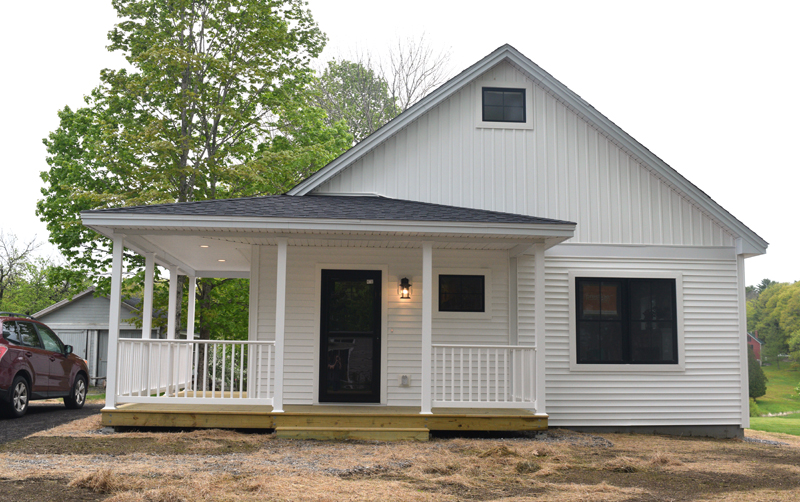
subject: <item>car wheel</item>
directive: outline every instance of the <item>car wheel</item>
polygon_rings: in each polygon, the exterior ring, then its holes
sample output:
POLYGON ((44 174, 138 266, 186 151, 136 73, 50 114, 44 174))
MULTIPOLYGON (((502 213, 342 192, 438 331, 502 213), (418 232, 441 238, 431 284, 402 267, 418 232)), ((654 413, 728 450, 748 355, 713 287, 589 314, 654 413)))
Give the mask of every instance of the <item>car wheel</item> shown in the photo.
POLYGON ((30 388, 26 379, 22 376, 18 374, 13 381, 10 393, 10 398, 7 404, 7 410, 12 417, 18 418, 23 416, 27 411, 29 405, 30 395, 30 388))
POLYGON ((87 391, 86 377, 79 375, 75 379, 70 396, 64 398, 65 406, 70 409, 79 409, 83 407, 85 403, 87 391))

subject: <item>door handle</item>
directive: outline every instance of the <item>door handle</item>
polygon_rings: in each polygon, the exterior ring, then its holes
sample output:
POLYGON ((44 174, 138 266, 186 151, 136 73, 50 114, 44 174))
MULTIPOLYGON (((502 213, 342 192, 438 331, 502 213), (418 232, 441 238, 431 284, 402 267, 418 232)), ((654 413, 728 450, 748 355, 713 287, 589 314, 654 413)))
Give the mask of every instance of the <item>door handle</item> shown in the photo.
POLYGON ((50 356, 50 361, 53 362, 57 359, 53 356, 50 356))
POLYGON ((33 355, 32 352, 27 351, 26 350, 25 355, 30 358, 33 355))

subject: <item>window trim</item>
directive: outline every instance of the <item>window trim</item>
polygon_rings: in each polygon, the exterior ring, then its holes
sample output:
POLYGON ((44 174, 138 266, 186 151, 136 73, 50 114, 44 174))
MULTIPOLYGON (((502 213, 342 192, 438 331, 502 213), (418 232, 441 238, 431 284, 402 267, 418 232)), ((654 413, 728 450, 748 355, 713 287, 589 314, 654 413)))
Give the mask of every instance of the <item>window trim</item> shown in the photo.
POLYGON ((522 81, 488 80, 478 82, 475 93, 476 111, 476 128, 501 129, 533 129, 533 118, 534 114, 533 97, 533 83, 528 78, 522 81), (525 122, 509 122, 483 121, 483 88, 502 89, 524 90, 525 96, 525 122))
POLYGON ((679 272, 661 272, 618 270, 576 270, 568 272, 569 282, 569 329, 570 371, 583 372, 587 371, 600 372, 639 372, 646 373, 685 372, 684 308, 683 293, 683 274, 679 272), (678 364, 673 364, 607 364, 577 363, 577 295, 576 280, 578 278, 661 279, 675 279, 675 298, 678 364))
POLYGON ((463 320, 486 319, 491 319, 493 310, 492 291, 492 278, 491 269, 487 268, 436 268, 433 274, 433 290, 432 299, 434 303, 433 308, 433 317, 444 319, 459 319, 463 320), (440 275, 480 275, 484 277, 484 312, 463 312, 439 311, 439 287, 440 275))

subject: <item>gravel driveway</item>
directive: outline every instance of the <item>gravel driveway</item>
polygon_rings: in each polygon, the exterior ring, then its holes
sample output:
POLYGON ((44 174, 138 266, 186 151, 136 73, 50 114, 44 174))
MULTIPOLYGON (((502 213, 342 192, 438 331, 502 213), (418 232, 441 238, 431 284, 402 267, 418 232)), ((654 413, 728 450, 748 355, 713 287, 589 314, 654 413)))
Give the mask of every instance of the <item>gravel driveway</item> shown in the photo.
POLYGON ((45 430, 79 419, 99 413, 104 404, 88 402, 83 408, 78 410, 67 409, 62 403, 31 403, 25 416, 17 419, 8 418, 0 415, 0 444, 20 439, 37 432, 45 430))

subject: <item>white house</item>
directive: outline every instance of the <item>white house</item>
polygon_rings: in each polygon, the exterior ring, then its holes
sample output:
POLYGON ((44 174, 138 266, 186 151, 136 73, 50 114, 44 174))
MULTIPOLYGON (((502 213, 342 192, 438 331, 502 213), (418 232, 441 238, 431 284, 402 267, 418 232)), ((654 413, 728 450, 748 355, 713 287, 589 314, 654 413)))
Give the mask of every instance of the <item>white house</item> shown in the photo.
MULTIPOLYGON (((118 357, 109 361, 109 391, 103 421, 111 425, 182 424, 180 417, 143 419, 141 414, 209 402, 229 414, 199 424, 229 424, 247 410, 262 414, 287 435, 300 428, 285 417, 313 410, 368 428, 389 427, 390 422, 363 424, 354 418, 357 412, 423 417, 427 422, 406 422, 408 428, 493 427, 503 414, 536 420, 535 424, 733 436, 749 425, 744 276, 744 258, 765 253, 768 243, 570 90, 507 44, 473 65, 283 196, 108 209, 82 213, 84 223, 114 241, 110 348, 118 357), (122 247, 146 256, 150 279, 154 262, 170 269, 172 277, 250 277, 250 325, 247 343, 194 341, 189 325, 189 341, 116 340, 122 247), (466 421, 467 416, 487 418, 479 423, 466 421)), ((335 436, 331 423, 305 421, 305 435, 309 436, 335 436)), ((525 428, 518 420, 494 428, 525 428)))

